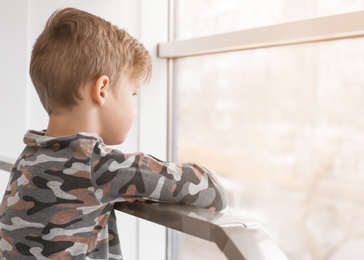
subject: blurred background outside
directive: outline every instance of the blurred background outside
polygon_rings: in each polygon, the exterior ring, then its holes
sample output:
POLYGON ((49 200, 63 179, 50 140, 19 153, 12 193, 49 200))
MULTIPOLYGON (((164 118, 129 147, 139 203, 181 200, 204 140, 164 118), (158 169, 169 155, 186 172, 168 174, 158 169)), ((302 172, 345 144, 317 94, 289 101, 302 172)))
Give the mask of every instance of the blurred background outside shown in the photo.
MULTIPOLYGON (((361 222, 364 216, 364 38, 324 42, 224 53, 175 59, 174 68, 175 114, 175 129, 176 157, 179 162, 194 162, 204 165, 222 178, 229 192, 229 213, 259 222, 291 259, 357 259, 364 255, 364 226, 361 222)), ((229 0, 185 0, 175 2, 175 39, 179 40, 238 30, 360 10, 364 10, 364 1, 342 0, 328 1, 306 0, 251 0, 247 1, 229 0)), ((185 235, 178 235, 178 259, 226 259, 216 246, 185 235)))

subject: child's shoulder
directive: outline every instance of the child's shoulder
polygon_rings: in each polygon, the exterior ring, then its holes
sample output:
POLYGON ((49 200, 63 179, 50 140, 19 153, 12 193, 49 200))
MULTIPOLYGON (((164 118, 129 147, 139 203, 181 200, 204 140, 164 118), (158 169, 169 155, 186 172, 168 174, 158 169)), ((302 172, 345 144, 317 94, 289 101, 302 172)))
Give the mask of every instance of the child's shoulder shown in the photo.
POLYGON ((47 136, 45 131, 39 131, 29 130, 25 135, 23 140, 26 147, 21 156, 25 161, 33 160, 43 162, 58 160, 64 160, 85 159, 90 156, 97 150, 105 150, 102 139, 97 134, 90 132, 81 132, 76 134, 58 137, 53 137, 47 136))

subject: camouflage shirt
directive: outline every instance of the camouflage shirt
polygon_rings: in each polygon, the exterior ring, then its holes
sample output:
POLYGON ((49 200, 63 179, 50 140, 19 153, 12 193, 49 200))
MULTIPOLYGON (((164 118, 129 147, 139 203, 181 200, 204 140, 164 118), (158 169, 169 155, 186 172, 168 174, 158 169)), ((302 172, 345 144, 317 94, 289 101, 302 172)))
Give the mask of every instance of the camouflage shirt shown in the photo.
POLYGON ((0 259, 122 259, 114 209, 114 203, 136 198, 141 198, 164 202, 172 202, 188 204, 220 210, 226 206, 226 197, 224 189, 208 170, 193 164, 182 164, 178 165, 161 161, 151 156, 142 153, 126 154, 105 145, 100 137, 93 133, 80 133, 75 135, 56 138, 44 136, 44 132, 28 131, 24 138, 26 147, 18 159, 11 173, 9 182, 0 209, 0 259))

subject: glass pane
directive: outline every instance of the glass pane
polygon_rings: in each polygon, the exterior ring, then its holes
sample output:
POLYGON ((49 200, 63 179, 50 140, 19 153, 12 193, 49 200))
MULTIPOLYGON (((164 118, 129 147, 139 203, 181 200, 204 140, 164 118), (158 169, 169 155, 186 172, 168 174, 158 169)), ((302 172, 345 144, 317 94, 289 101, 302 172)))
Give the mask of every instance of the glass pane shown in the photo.
MULTIPOLYGON (((291 259, 356 259, 364 254, 364 209, 363 205, 364 189, 364 38, 253 50, 177 59, 175 64, 176 116, 176 139, 177 157, 180 162, 197 162, 217 173, 224 181, 229 193, 229 211, 243 218, 253 219, 263 225, 271 236, 291 259)), ((204 259, 198 257, 199 249, 180 259, 204 259)), ((196 243, 184 238, 179 247, 185 249, 185 243, 196 243)), ((210 260, 223 258, 211 256, 210 260)))
POLYGON ((181 233, 182 232, 172 231, 174 236, 175 236, 175 240, 172 244, 174 249, 173 256, 171 259, 176 260, 192 260, 196 259, 207 260, 213 260, 217 259, 222 260, 227 260, 227 259, 223 252, 221 252, 216 244, 212 242, 208 241, 192 236, 181 233))
POLYGON ((206 0, 189 0, 175 1, 175 24, 175 39, 185 39, 225 32, 269 25, 286 22, 342 13, 356 11, 364 9, 364 0, 358 0, 282 0, 206 0))

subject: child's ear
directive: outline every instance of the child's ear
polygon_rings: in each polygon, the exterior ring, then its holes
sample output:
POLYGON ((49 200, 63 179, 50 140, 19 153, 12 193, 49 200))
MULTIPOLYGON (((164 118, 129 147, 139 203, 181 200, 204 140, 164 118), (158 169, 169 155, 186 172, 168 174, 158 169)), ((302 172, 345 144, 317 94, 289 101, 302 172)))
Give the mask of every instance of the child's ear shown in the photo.
POLYGON ((92 96, 93 100, 100 106, 103 106, 105 102, 105 100, 107 93, 108 86, 110 82, 108 76, 104 75, 103 75, 98 78, 97 79, 93 86, 92 91, 92 96))

